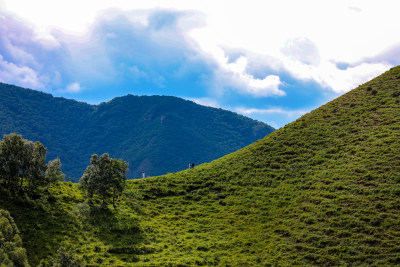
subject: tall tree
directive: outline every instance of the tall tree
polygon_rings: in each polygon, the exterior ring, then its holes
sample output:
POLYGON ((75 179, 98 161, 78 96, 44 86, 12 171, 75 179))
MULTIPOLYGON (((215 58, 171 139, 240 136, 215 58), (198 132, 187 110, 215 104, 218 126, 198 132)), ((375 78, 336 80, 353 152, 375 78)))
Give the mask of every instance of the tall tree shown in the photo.
POLYGON ((80 181, 81 187, 84 191, 86 191, 90 199, 96 194, 102 199, 102 207, 105 207, 106 199, 112 196, 113 200, 113 205, 115 208, 115 200, 123 190, 126 178, 126 174, 128 166, 128 163, 117 159, 110 158, 108 153, 105 153, 99 157, 97 154, 93 154, 90 161, 92 163, 86 169, 80 181))
POLYGON ((19 135, 13 133, 8 135, 4 135, 3 139, 0 143, 0 174, 2 182, 5 186, 5 187, 15 191, 18 187, 21 191, 25 180, 27 182, 28 186, 32 190, 45 183, 44 179, 44 175, 46 168, 45 162, 46 160, 46 148, 39 142, 34 143, 23 138, 19 135))
POLYGON ((20 135, 14 134, 10 134, 8 135, 4 135, 3 139, 0 143, 0 169, 2 182, 6 188, 13 189, 13 190, 17 188, 20 183, 22 187, 23 177, 26 173, 28 169, 29 153, 29 147, 26 141, 20 135))
POLYGON ((65 175, 62 171, 61 169, 62 165, 60 160, 61 159, 57 158, 56 159, 49 161, 47 165, 47 169, 45 173, 45 176, 48 183, 54 183, 58 181, 64 181, 65 177, 65 175))
POLYGON ((5 188, 14 192, 19 189, 21 192, 26 186, 30 191, 34 191, 40 187, 48 184, 57 180, 62 180, 65 176, 61 171, 61 163, 59 159, 56 159, 46 164, 46 155, 47 149, 39 142, 34 143, 25 139, 20 135, 13 133, 8 135, 4 135, 3 139, 0 143, 0 183, 5 188))
POLYGON ((28 150, 29 152, 27 156, 29 159, 29 166, 28 171, 25 176, 28 186, 30 190, 36 190, 39 186, 43 186, 49 183, 45 178, 45 174, 47 169, 46 160, 46 153, 47 149, 39 142, 33 143, 27 140, 28 150))

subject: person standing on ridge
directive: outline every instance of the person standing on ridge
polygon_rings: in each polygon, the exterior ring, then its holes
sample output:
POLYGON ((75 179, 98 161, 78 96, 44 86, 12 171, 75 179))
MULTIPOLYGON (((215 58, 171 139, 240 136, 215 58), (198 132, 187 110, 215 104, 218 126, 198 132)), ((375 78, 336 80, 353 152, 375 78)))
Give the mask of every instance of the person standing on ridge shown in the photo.
POLYGON ((145 178, 146 176, 144 170, 142 173, 142 178, 145 178))

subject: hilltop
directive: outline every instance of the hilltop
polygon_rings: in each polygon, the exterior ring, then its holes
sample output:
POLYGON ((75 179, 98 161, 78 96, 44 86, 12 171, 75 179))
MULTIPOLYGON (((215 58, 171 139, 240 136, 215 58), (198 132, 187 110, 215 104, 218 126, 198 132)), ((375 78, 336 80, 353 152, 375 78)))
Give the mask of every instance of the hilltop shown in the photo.
POLYGON ((59 157, 63 165, 63 170, 72 181, 78 181, 89 162, 90 156, 95 153, 100 154, 107 152, 113 157, 122 159, 130 163, 128 177, 133 178, 141 177, 141 172, 145 171, 148 177, 186 169, 189 161, 199 164, 213 160, 246 146, 272 132, 273 128, 261 122, 225 110, 202 106, 180 98, 167 96, 136 96, 130 95, 115 98, 109 102, 93 105, 53 96, 49 94, 0 83, 0 135, 16 132, 31 141, 39 141, 47 147, 49 159, 59 157))
POLYGON ((37 200, 11 201, 5 197, 0 197, 0 207, 10 212, 19 228, 31 264, 55 252, 60 245, 71 247, 84 262, 92 266, 173 266, 213 265, 250 266, 305 266, 310 265, 333 266, 384 266, 400 264, 400 85, 400 67, 396 67, 380 76, 306 115, 249 146, 212 162, 203 164, 193 169, 158 177, 128 181, 128 186, 116 209, 99 210, 99 202, 89 209, 83 202, 83 196, 73 183, 61 183, 51 189, 51 198, 43 197, 37 200))

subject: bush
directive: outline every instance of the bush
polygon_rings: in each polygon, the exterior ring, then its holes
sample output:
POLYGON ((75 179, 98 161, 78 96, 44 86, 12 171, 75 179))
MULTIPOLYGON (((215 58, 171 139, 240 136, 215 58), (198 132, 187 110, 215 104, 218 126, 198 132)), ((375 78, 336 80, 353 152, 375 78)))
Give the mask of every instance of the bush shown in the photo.
POLYGON ((22 243, 21 239, 19 235, 19 231, 8 211, 2 210, 0 208, 0 266, 29 266, 25 249, 22 247, 22 243))

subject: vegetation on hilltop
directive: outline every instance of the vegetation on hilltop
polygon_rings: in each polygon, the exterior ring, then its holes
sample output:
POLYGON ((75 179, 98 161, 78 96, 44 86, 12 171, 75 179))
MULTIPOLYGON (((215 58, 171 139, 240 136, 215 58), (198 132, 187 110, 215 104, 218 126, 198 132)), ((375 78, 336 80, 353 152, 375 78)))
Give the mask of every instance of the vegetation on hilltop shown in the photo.
POLYGON ((49 95, 36 91, 0 83, 0 134, 17 133, 30 140, 38 140, 48 148, 48 157, 53 158, 60 158, 63 163, 63 168, 68 180, 77 181, 85 169, 90 156, 95 153, 99 154, 108 153, 113 157, 123 159, 131 164, 128 173, 128 178, 139 178, 144 170, 148 176, 160 175, 185 169, 189 161, 198 164, 216 159, 252 143, 273 131, 273 128, 265 124, 225 110, 202 106, 180 98, 163 96, 123 96, 99 105, 92 105, 49 95))
POLYGON ((51 198, 43 196, 36 200, 8 201, 5 197, 0 197, 0 206, 10 211, 20 229, 31 264, 36 264, 42 259, 55 254, 59 246, 72 247, 77 256, 86 264, 93 266, 185 266, 201 265, 264 266, 310 265, 333 266, 384 266, 400 264, 400 84, 400 66, 361 86, 249 146, 210 163, 203 164, 193 169, 163 176, 129 181, 116 208, 101 209, 101 199, 96 198, 90 206, 73 183, 56 183, 50 188, 51 198))

